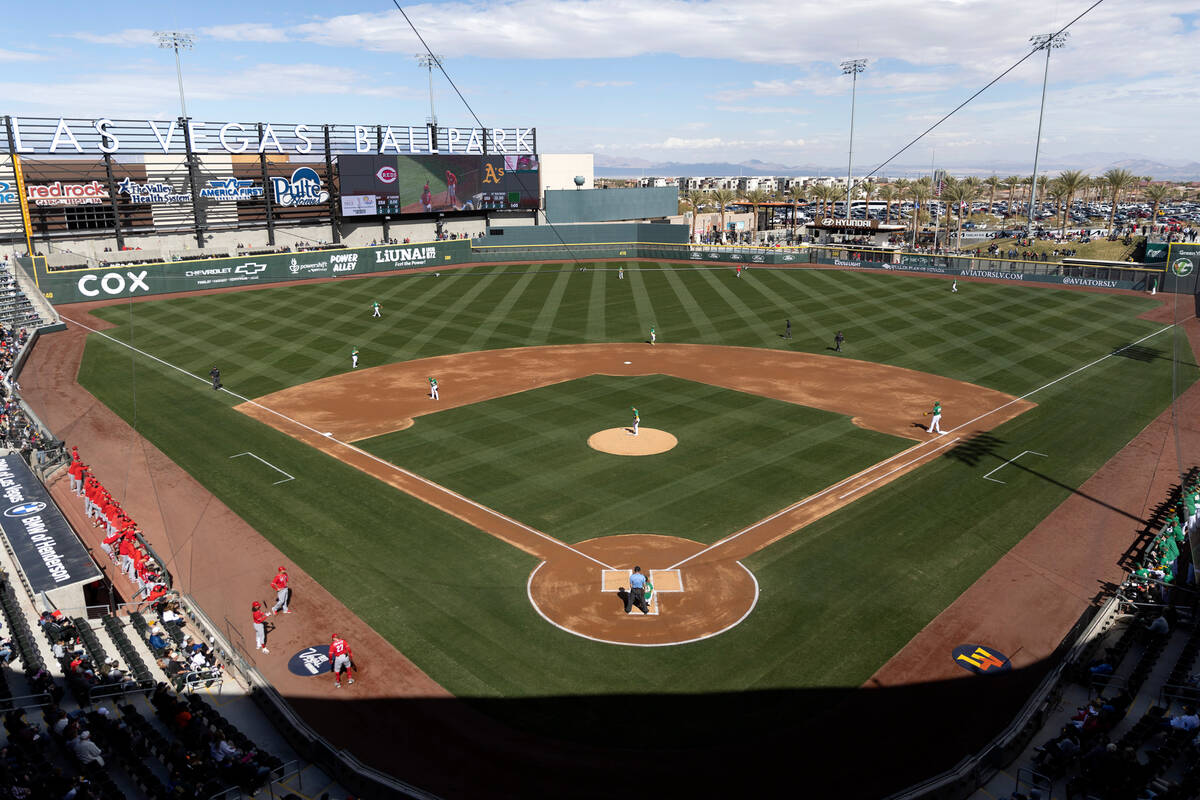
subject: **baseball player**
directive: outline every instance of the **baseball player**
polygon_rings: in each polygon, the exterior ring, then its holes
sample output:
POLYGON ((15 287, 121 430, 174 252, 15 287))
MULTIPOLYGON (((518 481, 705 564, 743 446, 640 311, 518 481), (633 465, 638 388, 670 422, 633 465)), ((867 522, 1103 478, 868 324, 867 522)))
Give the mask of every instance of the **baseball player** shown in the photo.
POLYGON ((835 352, 841 352, 842 348, 842 345, 845 340, 845 338, 841 330, 838 330, 835 335, 834 339, 835 343, 835 352))
POLYGON ((952 293, 957 293, 957 281, 955 278, 952 282, 952 287, 951 289, 952 293))
POLYGON ((624 276, 624 272, 623 267, 623 266, 619 267, 618 278, 623 281, 624 276))
POLYGON ((743 270, 744 272, 745 267, 741 265, 738 265, 735 271, 735 276, 739 279, 742 275, 743 270))
POLYGON ((252 617, 256 640, 256 648, 265 654, 269 654, 269 650, 266 647, 266 640, 265 621, 270 612, 264 613, 261 609, 261 604, 257 601, 252 602, 252 617))
POLYGON ((215 390, 219 390, 222 386, 220 378, 220 372, 215 364, 209 374, 212 381, 212 388, 215 390))
POLYGON ((457 185, 457 178, 455 174, 446 169, 445 175, 447 186, 447 196, 451 207, 457 207, 457 199, 456 195, 457 185))
POLYGON ((438 383, 436 379, 430 376, 428 379, 430 386, 430 393, 431 399, 435 400, 439 399, 438 387, 438 383))
POLYGON ((353 347, 351 354, 352 364, 352 369, 357 367, 358 363, 359 355, 359 351, 357 347, 353 347))
POLYGON ((640 417, 637 407, 632 407, 633 417, 633 421, 631 435, 636 436, 638 435, 638 430, 640 423, 640 417))
POLYGON ((926 416, 931 416, 931 420, 927 432, 942 434, 943 432, 940 427, 940 421, 942 414, 942 407, 940 401, 936 401, 931 411, 926 412, 926 416))
POLYGON ((329 658, 333 665, 333 672, 335 679, 335 688, 341 688, 340 676, 343 669, 348 673, 348 684, 354 684, 352 653, 349 644, 334 632, 329 652, 329 658))
POLYGON ((374 301, 372 305, 373 309, 372 318, 381 318, 381 305, 378 301, 374 301))
POLYGON ((421 195, 421 203, 425 211, 432 211, 432 193, 428 181, 424 185, 421 195))
POLYGON ((650 341, 651 345, 654 346, 656 339, 656 332, 654 327, 651 327, 649 331, 650 341))
POLYGON ((281 612, 287 614, 291 613, 288 607, 290 592, 288 585, 289 578, 285 566, 280 566, 276 574, 270 582, 271 587, 276 591, 276 595, 277 601, 270 611, 277 613, 281 612))

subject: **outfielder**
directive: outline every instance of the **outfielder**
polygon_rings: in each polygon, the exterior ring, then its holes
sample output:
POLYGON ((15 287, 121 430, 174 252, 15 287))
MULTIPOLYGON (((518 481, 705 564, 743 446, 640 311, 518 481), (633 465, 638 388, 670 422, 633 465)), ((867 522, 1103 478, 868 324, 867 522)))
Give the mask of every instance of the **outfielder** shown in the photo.
POLYGON ((372 303, 373 311, 372 318, 381 318, 381 304, 377 301, 372 303))
POLYGON ((431 399, 435 400, 439 399, 438 387, 438 383, 436 379, 430 376, 428 379, 430 386, 430 393, 431 399))
POLYGON ((958 289, 957 288, 957 281, 955 278, 952 282, 952 286, 951 291, 953 293, 957 293, 958 289))
POLYGON ((624 276, 624 272, 623 267, 623 266, 619 267, 618 278, 623 281, 624 276))
POLYGON ((352 349, 351 357, 352 361, 352 369, 357 367, 359 355, 358 349, 356 347, 352 349))
POLYGON ((333 665, 333 672, 335 679, 335 688, 341 688, 341 673, 343 669, 348 673, 348 684, 354 684, 352 654, 351 649, 347 642, 334 633, 329 651, 329 658, 333 665))
POLYGON ((654 327, 651 327, 649 331, 651 345, 654 346, 656 339, 656 332, 654 327))
POLYGON ((640 417, 637 407, 632 407, 633 414, 632 435, 637 436, 640 423, 640 417))
POLYGON ((942 414, 942 408, 940 401, 936 401, 931 411, 926 412, 926 416, 931 416, 931 420, 927 432, 942 434, 943 432, 940 427, 940 421, 942 414))

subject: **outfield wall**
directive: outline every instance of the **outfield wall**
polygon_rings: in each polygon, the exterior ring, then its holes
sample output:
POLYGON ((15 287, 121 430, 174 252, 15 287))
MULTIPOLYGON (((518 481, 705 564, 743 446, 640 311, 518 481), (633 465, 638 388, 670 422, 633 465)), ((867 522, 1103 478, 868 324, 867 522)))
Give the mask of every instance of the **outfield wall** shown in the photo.
MULTIPOLYGON (((317 278, 345 278, 399 270, 459 266, 497 262, 652 260, 690 261, 696 264, 832 268, 931 273, 957 277, 1114 289, 1147 290, 1156 285, 1159 291, 1193 294, 1195 290, 1195 272, 1186 280, 1166 280, 1165 266, 1092 267, 981 257, 935 255, 816 246, 785 248, 759 248, 728 246, 700 246, 654 242, 597 242, 565 245, 559 244, 477 245, 468 239, 398 245, 334 249, 292 253, 57 270, 49 270, 44 258, 34 257, 33 273, 39 290, 53 305, 146 295, 262 285, 317 278)), ((32 269, 28 258, 17 259, 26 270, 32 269)), ((670 228, 675 226, 640 225, 636 228, 670 228)))

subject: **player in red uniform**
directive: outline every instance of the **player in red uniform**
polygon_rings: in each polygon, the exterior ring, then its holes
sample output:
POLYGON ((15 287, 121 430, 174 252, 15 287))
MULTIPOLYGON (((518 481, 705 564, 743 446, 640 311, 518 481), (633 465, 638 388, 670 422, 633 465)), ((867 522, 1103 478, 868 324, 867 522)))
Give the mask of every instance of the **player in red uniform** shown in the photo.
POLYGON ((333 672, 335 679, 335 688, 341 688, 340 676, 342 669, 346 670, 349 684, 354 684, 352 654, 349 644, 336 633, 334 633, 329 651, 329 658, 333 665, 333 672))
POLYGON ((257 601, 252 602, 252 612, 253 626, 256 638, 256 648, 265 654, 269 654, 269 650, 265 647, 266 641, 265 623, 267 615, 261 609, 261 604, 257 601))
POLYGON ((290 591, 288 587, 288 576, 285 566, 280 566, 276 575, 270 582, 271 587, 276 591, 277 603, 271 608, 272 612, 279 612, 282 608, 282 613, 291 613, 288 607, 288 603, 290 595, 290 591))
POLYGON ((457 178, 455 174, 446 169, 445 174, 447 185, 447 195, 451 208, 457 208, 458 204, 456 195, 457 185, 457 178))
POLYGON ((421 195, 421 203, 425 211, 432 211, 432 193, 428 182, 426 182, 421 195))

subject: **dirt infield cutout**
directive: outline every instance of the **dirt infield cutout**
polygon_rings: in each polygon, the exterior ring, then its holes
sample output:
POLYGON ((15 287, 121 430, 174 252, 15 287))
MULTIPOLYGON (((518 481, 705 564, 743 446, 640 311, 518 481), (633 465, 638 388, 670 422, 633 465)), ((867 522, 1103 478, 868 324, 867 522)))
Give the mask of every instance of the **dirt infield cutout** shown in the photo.
POLYGON ((590 436, 587 441, 588 446, 598 451, 614 455, 629 456, 642 456, 659 454, 670 450, 677 446, 678 440, 674 435, 658 429, 641 427, 635 437, 631 428, 612 428, 600 431, 590 436))
MULTIPOLYGON (((886 365, 822 355, 754 348, 696 345, 661 345, 649 352, 640 344, 586 344, 479 351, 391 364, 342 374, 276 392, 237 406, 239 410, 542 560, 526 582, 530 602, 547 623, 593 641, 640 646, 683 644, 717 635, 740 623, 754 610, 759 592, 757 580, 740 560, 936 458, 956 442, 1015 418, 1035 404, 997 391, 938 376, 886 365), (361 450, 352 442, 407 428, 415 417, 597 374, 624 376, 661 374, 849 415, 856 426, 914 440, 914 446, 788 506, 710 545, 649 532, 600 537, 572 546, 434 482, 361 450), (605 588, 636 564, 655 577, 654 614, 625 614, 623 600, 605 588), (932 398, 938 398, 951 413, 942 424, 950 436, 929 437, 920 424, 932 398), (441 402, 429 403, 426 376, 439 375, 441 402)), ((650 444, 650 429, 642 428, 637 438, 617 427, 594 435, 609 434, 624 446, 650 444)))

